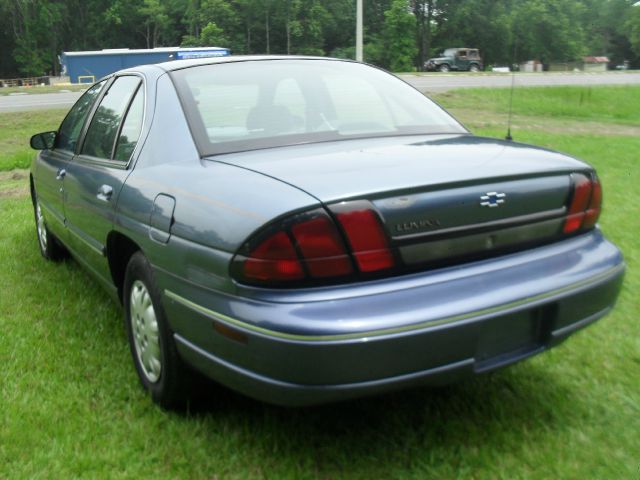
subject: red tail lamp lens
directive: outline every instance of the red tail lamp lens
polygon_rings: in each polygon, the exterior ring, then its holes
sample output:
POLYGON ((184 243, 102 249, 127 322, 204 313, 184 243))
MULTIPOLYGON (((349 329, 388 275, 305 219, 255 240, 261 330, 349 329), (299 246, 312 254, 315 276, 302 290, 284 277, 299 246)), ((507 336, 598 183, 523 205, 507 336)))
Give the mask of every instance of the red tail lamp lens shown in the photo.
POLYGON ((371 272, 390 268, 394 266, 395 262, 388 245, 387 239, 376 213, 369 209, 360 209, 356 210, 338 212, 336 215, 346 234, 359 269, 363 272, 371 272))
POLYGON ((601 211, 602 197, 602 190, 601 185, 597 178, 593 182, 592 194, 588 209, 585 213, 585 215, 582 227, 586 229, 593 227, 596 223, 599 217, 601 211))
POLYGON ((310 276, 315 277, 327 277, 348 274, 352 273, 351 263, 334 224, 325 216, 318 217, 293 225, 291 229, 308 269, 310 276))
POLYGON ((247 278, 264 281, 268 280, 283 281, 300 279, 304 278, 304 273, 294 247, 288 236, 285 232, 280 231, 272 235, 260 243, 256 248, 252 250, 249 256, 244 262, 244 274, 247 278))
POLYGON ((583 175, 579 174, 575 174, 573 177, 573 193, 571 203, 569 207, 568 214, 563 229, 564 233, 570 233, 578 230, 582 226, 585 215, 585 211, 589 205, 591 199, 592 187, 592 183, 590 179, 583 175))
POLYGON ((251 238, 241 247, 232 264, 232 272, 239 280, 254 284, 280 286, 298 281, 309 282, 331 278, 346 277, 357 273, 354 264, 364 273, 388 269, 395 266, 395 259, 389 247, 387 237, 377 214, 369 201, 354 201, 335 205, 330 208, 342 227, 342 233, 333 218, 322 208, 295 214, 268 225, 251 238))

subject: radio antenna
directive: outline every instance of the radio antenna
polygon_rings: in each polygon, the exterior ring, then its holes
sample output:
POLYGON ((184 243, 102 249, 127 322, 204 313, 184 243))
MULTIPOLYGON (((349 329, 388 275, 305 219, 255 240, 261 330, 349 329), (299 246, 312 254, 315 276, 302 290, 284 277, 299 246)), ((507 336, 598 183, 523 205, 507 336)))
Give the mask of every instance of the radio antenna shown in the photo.
POLYGON ((508 121, 508 125, 507 134, 504 140, 510 141, 514 140, 511 134, 512 109, 514 88, 515 76, 516 49, 516 43, 514 39, 514 45, 512 62, 511 69, 512 69, 511 74, 511 84, 509 104, 508 121))

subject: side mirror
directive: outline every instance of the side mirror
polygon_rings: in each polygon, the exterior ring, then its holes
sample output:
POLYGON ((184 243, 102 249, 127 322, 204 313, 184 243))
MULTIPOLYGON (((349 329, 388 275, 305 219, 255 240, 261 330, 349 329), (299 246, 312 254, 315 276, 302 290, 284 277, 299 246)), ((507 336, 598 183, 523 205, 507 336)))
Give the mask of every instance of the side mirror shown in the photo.
POLYGON ((39 150, 51 149, 54 147, 57 134, 54 130, 49 132, 39 133, 31 137, 30 141, 30 145, 32 149, 39 150))

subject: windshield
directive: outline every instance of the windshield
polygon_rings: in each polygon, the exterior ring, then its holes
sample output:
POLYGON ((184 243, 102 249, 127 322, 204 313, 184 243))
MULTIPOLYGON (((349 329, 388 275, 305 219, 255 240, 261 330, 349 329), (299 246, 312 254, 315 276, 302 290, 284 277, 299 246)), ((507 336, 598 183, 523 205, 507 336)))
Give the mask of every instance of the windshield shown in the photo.
POLYGON ((171 72, 198 147, 202 156, 272 147, 345 139, 401 135, 443 133, 468 133, 463 127, 439 107, 417 91, 395 77, 378 69, 353 62, 322 60, 270 60, 203 65, 171 72))

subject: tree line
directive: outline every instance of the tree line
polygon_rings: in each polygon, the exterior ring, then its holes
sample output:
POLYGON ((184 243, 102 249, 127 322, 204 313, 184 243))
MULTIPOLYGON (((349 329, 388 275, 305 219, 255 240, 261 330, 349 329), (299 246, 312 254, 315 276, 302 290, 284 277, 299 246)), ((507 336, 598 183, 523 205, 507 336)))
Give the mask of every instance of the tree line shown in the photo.
MULTIPOLYGON (((235 54, 288 54, 327 55, 345 58, 355 57, 355 0, 0 0, 0 77, 54 75, 59 73, 58 57, 62 51, 97 50, 108 48, 151 48, 165 46, 226 46, 235 54)), ((448 47, 463 46, 480 48, 486 64, 505 65, 535 58, 544 63, 577 61, 584 55, 608 56, 615 65, 627 61, 640 68, 640 1, 629 0, 364 0, 365 61, 396 71, 420 69, 426 59, 448 47)))

